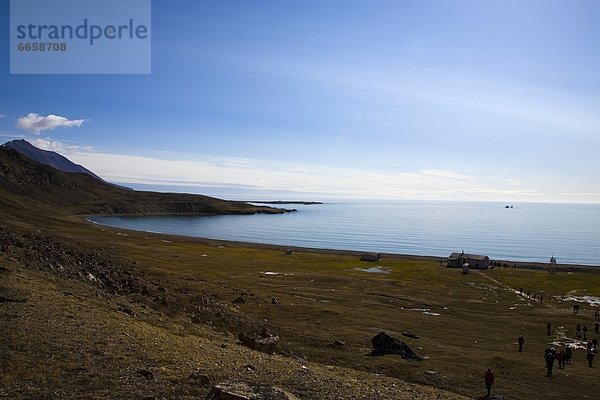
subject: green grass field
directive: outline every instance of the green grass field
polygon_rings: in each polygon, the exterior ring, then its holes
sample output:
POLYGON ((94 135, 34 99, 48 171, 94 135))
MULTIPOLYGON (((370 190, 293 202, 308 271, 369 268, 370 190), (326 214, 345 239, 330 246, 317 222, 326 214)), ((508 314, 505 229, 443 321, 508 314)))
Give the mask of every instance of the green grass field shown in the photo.
MULTIPOLYGON (((441 267, 438 259, 402 256, 390 257, 375 263, 361 262, 357 255, 304 249, 285 256, 284 250, 269 246, 253 246, 120 230, 89 224, 78 218, 57 218, 44 225, 34 224, 43 233, 80 248, 108 253, 136 271, 144 271, 169 288, 165 297, 170 305, 159 320, 149 320, 151 325, 195 335, 188 318, 191 306, 183 293, 200 293, 210 296, 227 308, 263 325, 281 337, 281 350, 293 359, 319 366, 366 373, 371 377, 383 376, 435 387, 473 398, 483 396, 483 374, 489 366, 497 372, 493 392, 509 399, 528 399, 532 398, 565 399, 595 398, 600 388, 600 368, 587 368, 584 350, 575 350, 572 364, 562 371, 556 367, 552 378, 545 376, 543 352, 563 331, 568 341, 574 339, 576 322, 588 325, 590 337, 598 337, 593 330, 595 308, 582 303, 580 315, 573 315, 570 302, 561 302, 552 297, 568 294, 600 296, 600 272, 555 272, 507 268, 499 268, 463 275, 460 270, 441 267), (381 331, 406 342, 423 360, 406 360, 394 355, 370 357, 370 339, 381 331), (542 304, 514 293, 519 288, 545 296, 542 304), (520 334, 525 336, 525 352, 517 353, 517 339, 520 334), (369 273, 362 269, 375 266, 389 273, 369 273), (331 346, 336 339, 345 342, 345 346, 331 346), (416 339, 403 336, 404 331, 421 337, 416 339), (547 321, 552 323, 551 336, 546 333, 547 321), (231 302, 241 296, 246 302, 235 304, 231 302)), ((6 223, 18 229, 25 229, 29 223, 13 220, 6 223)))

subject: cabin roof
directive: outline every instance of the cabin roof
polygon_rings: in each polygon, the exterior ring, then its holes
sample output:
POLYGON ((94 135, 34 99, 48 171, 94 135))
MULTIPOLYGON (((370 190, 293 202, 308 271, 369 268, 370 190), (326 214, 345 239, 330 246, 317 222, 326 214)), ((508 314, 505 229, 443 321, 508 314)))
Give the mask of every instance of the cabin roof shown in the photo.
POLYGON ((490 258, 488 256, 472 254, 468 254, 464 253, 454 252, 447 258, 457 260, 460 258, 462 258, 474 260, 480 260, 482 261, 488 259, 490 258))

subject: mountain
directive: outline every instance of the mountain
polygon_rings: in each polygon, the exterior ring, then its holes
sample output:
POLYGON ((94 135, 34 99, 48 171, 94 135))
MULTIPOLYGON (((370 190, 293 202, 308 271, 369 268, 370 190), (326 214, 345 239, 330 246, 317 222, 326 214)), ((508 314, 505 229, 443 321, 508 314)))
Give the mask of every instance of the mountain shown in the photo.
POLYGON ((4 147, 15 150, 21 154, 39 163, 47 165, 64 172, 79 173, 85 173, 97 179, 102 180, 101 178, 82 166, 72 162, 65 157, 55 152, 43 150, 32 145, 25 140, 14 140, 1 145, 4 147))
MULTIPOLYGON (((30 158, 8 146, 0 146, 0 214, 5 214, 14 218, 18 209, 33 214, 35 210, 65 215, 82 214, 126 214, 137 215, 160 214, 192 214, 211 215, 228 214, 283 213, 287 210, 271 207, 251 205, 243 202, 229 201, 206 196, 176 193, 164 193, 130 190, 113 185, 85 172, 65 172, 30 158)), ((63 166, 76 165, 60 155, 63 166)), ((43 153, 33 151, 38 155, 43 153)))

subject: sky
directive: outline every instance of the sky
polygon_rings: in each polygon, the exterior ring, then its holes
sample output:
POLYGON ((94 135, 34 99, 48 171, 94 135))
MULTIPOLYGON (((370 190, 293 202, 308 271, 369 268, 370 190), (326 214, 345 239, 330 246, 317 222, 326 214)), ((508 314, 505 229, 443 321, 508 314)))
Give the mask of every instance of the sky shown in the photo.
MULTIPOLYGON (((9 29, 0 29, 0 141, 24 138, 39 147, 60 152, 106 179, 139 188, 189 191, 229 197, 422 199, 600 203, 600 24, 600 2, 592 0, 451 1, 431 0, 364 1, 154 0, 152 4, 152 73, 147 75, 10 75, 9 70, 9 29)), ((0 0, 0 25, 9 26, 9 1, 0 0)))

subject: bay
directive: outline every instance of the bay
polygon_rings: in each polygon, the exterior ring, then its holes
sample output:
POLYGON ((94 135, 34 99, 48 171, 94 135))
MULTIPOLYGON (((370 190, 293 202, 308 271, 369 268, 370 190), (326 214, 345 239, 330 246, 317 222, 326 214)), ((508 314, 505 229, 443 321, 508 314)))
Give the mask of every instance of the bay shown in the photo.
POLYGON ((116 227, 136 230, 205 238, 306 247, 437 256, 446 256, 455 251, 487 255, 493 259, 538 262, 547 262, 552 255, 561 263, 600 266, 600 205, 583 204, 520 203, 506 209, 504 203, 484 202, 408 201, 329 201, 318 205, 290 205, 285 207, 297 208, 299 212, 271 215, 173 216, 95 216, 90 218, 93 222, 116 227))

